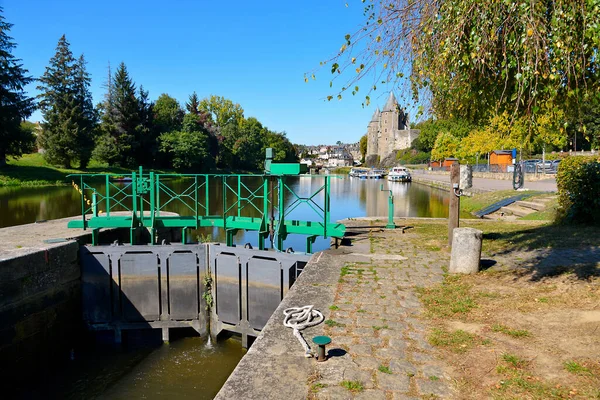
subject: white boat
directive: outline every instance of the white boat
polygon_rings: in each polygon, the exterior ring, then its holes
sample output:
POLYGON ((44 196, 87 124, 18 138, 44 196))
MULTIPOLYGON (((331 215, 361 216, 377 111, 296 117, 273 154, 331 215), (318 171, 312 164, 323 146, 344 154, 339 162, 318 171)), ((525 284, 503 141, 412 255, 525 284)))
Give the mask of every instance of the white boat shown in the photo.
POLYGON ((387 179, 391 182, 411 182, 412 179, 410 173, 407 168, 400 166, 396 166, 398 167, 393 167, 389 172, 387 179))
POLYGON ((352 177, 360 177, 361 174, 366 173, 368 172, 368 168, 352 168, 349 173, 349 176, 352 177))
POLYGON ((383 175, 381 171, 382 170, 371 169, 363 171, 359 174, 359 178, 362 179, 381 179, 383 175))

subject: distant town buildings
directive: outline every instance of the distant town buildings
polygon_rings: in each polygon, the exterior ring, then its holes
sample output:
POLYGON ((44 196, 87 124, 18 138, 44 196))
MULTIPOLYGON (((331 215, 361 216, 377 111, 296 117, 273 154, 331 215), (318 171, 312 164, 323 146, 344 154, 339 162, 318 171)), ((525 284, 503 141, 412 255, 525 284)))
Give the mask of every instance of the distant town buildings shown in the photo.
POLYGON ((305 146, 302 154, 301 163, 308 165, 310 167, 338 167, 353 166, 360 162, 361 157, 358 143, 344 144, 338 142, 338 144, 333 145, 305 146))
POLYGON ((366 158, 368 164, 373 164, 376 159, 383 159, 395 151, 410 148, 413 140, 419 136, 420 130, 410 129, 408 115, 405 111, 400 108, 392 91, 382 111, 377 108, 372 117, 368 125, 367 132, 368 137, 366 158))

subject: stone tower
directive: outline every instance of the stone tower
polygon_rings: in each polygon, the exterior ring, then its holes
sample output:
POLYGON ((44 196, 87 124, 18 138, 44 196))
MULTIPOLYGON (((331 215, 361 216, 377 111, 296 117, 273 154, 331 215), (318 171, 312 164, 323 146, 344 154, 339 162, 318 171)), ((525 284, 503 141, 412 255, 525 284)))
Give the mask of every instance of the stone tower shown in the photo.
POLYGON ((409 128, 408 115, 399 106, 393 93, 391 92, 381 112, 377 109, 368 125, 367 131, 368 135, 367 158, 372 164, 377 159, 382 160, 395 151, 410 148, 413 140, 419 135, 419 130, 414 130, 409 128))
POLYGON ((380 117, 381 113, 378 106, 377 107, 367 128, 367 155, 374 154, 378 154, 378 144, 380 131, 379 127, 380 123, 380 117))

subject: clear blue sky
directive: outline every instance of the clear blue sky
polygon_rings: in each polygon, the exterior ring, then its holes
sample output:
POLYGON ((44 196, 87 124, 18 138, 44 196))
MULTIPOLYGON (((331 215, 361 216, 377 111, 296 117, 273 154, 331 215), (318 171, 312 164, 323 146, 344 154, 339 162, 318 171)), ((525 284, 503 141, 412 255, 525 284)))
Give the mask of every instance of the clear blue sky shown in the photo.
MULTIPOLYGON (((156 99, 162 92, 174 96, 182 105, 194 90, 201 98, 213 94, 226 97, 242 105, 246 117, 254 116, 271 130, 285 131, 292 142, 303 144, 330 144, 339 141, 356 143, 364 133, 375 107, 384 105, 387 94, 382 92, 372 98, 371 107, 361 108, 363 96, 347 96, 341 101, 324 101, 330 91, 328 69, 318 71, 316 81, 304 82, 304 73, 311 71, 340 48, 346 33, 351 33, 361 25, 363 4, 358 0, 308 0, 297 2, 282 0, 255 1, 181 0, 172 1, 88 0, 0 0, 7 21, 14 24, 10 34, 17 43, 15 54, 34 77, 42 75, 61 35, 65 33, 75 56, 85 55, 92 78, 92 94, 96 103, 102 99, 108 63, 115 67, 123 60, 137 85, 149 90, 151 99, 156 99)), ((33 83, 29 88, 30 95, 38 94, 33 83)), ((41 114, 37 111, 30 120, 41 120, 41 114)))

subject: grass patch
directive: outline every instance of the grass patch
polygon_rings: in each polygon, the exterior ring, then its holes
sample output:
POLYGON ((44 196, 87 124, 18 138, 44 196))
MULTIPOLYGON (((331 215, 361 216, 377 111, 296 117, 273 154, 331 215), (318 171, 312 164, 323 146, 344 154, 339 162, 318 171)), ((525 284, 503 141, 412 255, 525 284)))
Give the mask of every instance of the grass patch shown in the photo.
POLYGON ((515 368, 523 368, 527 363, 525 360, 515 355, 508 353, 504 353, 502 356, 502 360, 504 361, 512 367, 515 368))
POLYGON ((443 347, 455 353, 464 353, 475 344, 477 337, 474 335, 462 330, 456 330, 452 332, 438 328, 434 328, 428 339, 431 344, 438 347, 443 347))
POLYGON ((429 380, 432 381, 438 381, 440 378, 434 375, 430 376, 429 375, 429 380))
POLYGON ((366 313, 366 310, 362 309, 357 310, 358 313, 366 313))
POLYGON ((341 386, 352 392, 360 392, 364 390, 364 387, 361 381, 353 381, 345 380, 340 383, 340 387, 341 386))
POLYGON ((345 327, 346 325, 342 323, 340 323, 331 319, 329 319, 325 321, 325 324, 330 327, 345 327))
POLYGON ((472 309, 478 306, 474 297, 470 292, 470 286, 460 282, 461 276, 447 276, 442 284, 429 288, 417 288, 420 298, 428 313, 433 316, 442 318, 467 313, 472 309))
POLYGON ((336 305, 332 305, 328 307, 330 308, 329 309, 333 311, 339 310, 339 307, 336 305))
MULTIPOLYGON (((470 197, 466 196, 461 197, 460 205, 461 211, 472 213, 483 209, 499 201, 515 196, 515 190, 503 190, 501 191, 495 191, 476 194, 470 197)), ((522 200, 524 200, 537 194, 536 192, 531 192, 522 200)))
POLYGON ((384 329, 389 329, 388 325, 384 325, 382 326, 372 326, 373 329, 377 331, 384 329))
MULTIPOLYGON (((15 159, 9 158, 5 167, 0 168, 0 186, 28 186, 26 187, 39 186, 64 185, 71 183, 67 175, 72 174, 88 173, 103 174, 130 174, 133 170, 119 167, 109 167, 108 165, 92 160, 86 170, 74 168, 65 169, 56 167, 49 164, 44 160, 42 154, 36 153, 32 154, 25 154, 21 158, 15 159)), ((158 172, 167 172, 163 171, 154 170, 158 172)))
POLYGON ((521 330, 511 329, 501 324, 494 324, 492 327, 492 331, 495 332, 500 332, 510 336, 518 338, 523 337, 528 337, 530 336, 530 332, 526 330, 521 330))
POLYGON ((389 367, 384 365, 380 365, 378 368, 379 371, 383 373, 390 374, 392 374, 392 372, 389 368, 389 367))
POLYGON ((564 363, 564 369, 569 372, 574 374, 583 375, 590 375, 591 373, 590 369, 580 364, 575 361, 571 360, 564 363))
POLYGON ((320 390, 327 387, 327 384, 321 383, 313 383, 310 388, 311 392, 316 393, 320 390))

